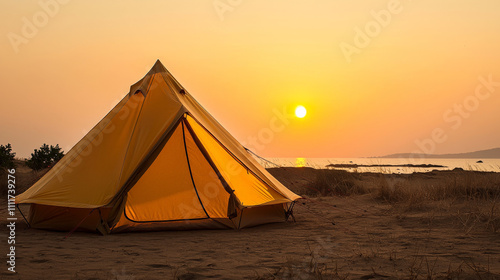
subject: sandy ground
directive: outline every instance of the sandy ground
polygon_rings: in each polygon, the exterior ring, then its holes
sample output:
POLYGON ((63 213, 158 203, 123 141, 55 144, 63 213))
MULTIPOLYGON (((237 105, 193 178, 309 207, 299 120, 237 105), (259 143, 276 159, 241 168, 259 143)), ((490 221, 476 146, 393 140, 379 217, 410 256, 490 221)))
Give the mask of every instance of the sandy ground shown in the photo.
MULTIPOLYGON (((6 264, 0 274, 0 279, 240 279, 444 279, 500 279, 500 234, 481 226, 457 218, 461 211, 466 211, 468 202, 446 201, 435 202, 422 210, 403 211, 392 205, 376 200, 369 194, 344 197, 323 197, 306 199, 295 206, 295 222, 272 224, 240 230, 211 230, 126 233, 103 236, 95 234, 77 232, 66 238, 67 233, 30 229, 22 222, 17 222, 16 237, 16 274, 9 273, 6 264)), ((3 259, 5 264, 7 249, 6 212, 6 201, 2 198, 0 212, 2 231, 0 236, 3 259)))

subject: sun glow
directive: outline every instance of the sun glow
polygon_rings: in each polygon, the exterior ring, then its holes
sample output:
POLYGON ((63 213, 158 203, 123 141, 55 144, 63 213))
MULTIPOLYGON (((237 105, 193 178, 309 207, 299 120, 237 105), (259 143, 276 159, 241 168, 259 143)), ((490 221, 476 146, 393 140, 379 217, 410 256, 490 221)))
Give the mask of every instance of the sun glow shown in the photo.
POLYGON ((300 105, 298 106, 297 106, 295 110, 295 114, 298 118, 302 118, 306 116, 307 112, 306 108, 304 106, 300 105))

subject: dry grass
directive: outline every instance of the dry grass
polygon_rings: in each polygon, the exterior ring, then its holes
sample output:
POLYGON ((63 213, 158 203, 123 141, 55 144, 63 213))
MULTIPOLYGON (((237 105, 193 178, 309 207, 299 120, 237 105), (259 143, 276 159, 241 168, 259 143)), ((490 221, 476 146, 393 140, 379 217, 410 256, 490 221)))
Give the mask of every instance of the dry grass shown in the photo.
POLYGON ((471 200, 475 199, 488 200, 500 197, 500 174, 496 173, 468 172, 455 171, 453 172, 434 172, 427 174, 414 174, 397 177, 393 175, 381 175, 376 183, 376 197, 392 203, 397 202, 406 202, 414 200, 425 201, 435 201, 451 199, 462 199, 471 200))
POLYGON ((445 210, 455 211, 455 217, 458 223, 468 235, 473 229, 483 228, 495 233, 500 229, 500 174, 492 173, 470 172, 451 172, 429 178, 425 178, 421 176, 409 176, 406 178, 398 178, 383 176, 379 178, 373 193, 374 197, 378 199, 391 204, 401 212, 429 210, 441 206, 434 202, 445 202, 449 205, 454 205, 445 210))
POLYGON ((316 177, 312 184, 305 190, 304 194, 312 196, 347 196, 357 194, 364 194, 368 192, 368 190, 364 185, 359 182, 359 173, 351 173, 342 171, 338 172, 330 170, 321 169, 317 171, 316 177))
POLYGON ((267 279, 312 279, 325 280, 323 279, 342 280, 349 279, 349 273, 342 268, 339 268, 338 262, 333 262, 330 266, 324 262, 324 258, 320 256, 317 252, 309 247, 309 255, 304 259, 288 258, 284 264, 273 273, 263 276, 259 276, 256 278, 260 280, 267 279))
MULTIPOLYGON (((26 166, 25 161, 19 160, 15 160, 15 167, 16 173, 14 174, 15 178, 16 194, 19 194, 23 192, 36 182, 40 178, 49 170, 47 169, 41 170, 36 172, 32 170, 26 166)), ((8 175, 7 170, 0 169, 0 194, 3 198, 7 194, 8 186, 8 179, 7 181, 8 175)))
POLYGON ((496 198, 491 200, 479 200, 471 201, 467 203, 455 211, 455 217, 458 222, 463 228, 465 233, 468 234, 475 229, 482 227, 494 233, 498 232, 500 228, 500 216, 499 203, 500 199, 496 198))
POLYGON ((436 201, 453 199, 466 200, 476 199, 485 200, 496 198, 500 196, 500 173, 455 170, 451 171, 437 171, 426 173, 402 174, 362 173, 323 169, 303 168, 271 168, 267 170, 293 191, 299 194, 309 196, 333 196, 338 195, 343 196, 370 193, 377 199, 390 203, 408 203, 420 201, 436 201))
POLYGON ((358 277, 350 277, 349 269, 349 265, 339 266, 337 261, 332 261, 331 267, 323 263, 318 263, 312 258, 306 262, 292 259, 288 259, 276 272, 263 276, 256 276, 258 280, 304 279, 319 280, 330 279, 334 280, 357 279, 405 279, 412 280, 425 279, 429 280, 436 279, 480 279, 489 280, 498 279, 498 275, 489 271, 489 264, 484 265, 476 263, 471 260, 464 260, 458 265, 447 264, 448 268, 446 272, 440 272, 436 271, 436 267, 446 265, 438 258, 431 258, 421 255, 415 255, 410 259, 402 270, 393 272, 379 272, 372 266, 372 273, 358 277))
POLYGON ((438 273, 434 270, 440 261, 439 258, 431 258, 424 256, 417 255, 410 261, 406 271, 406 275, 399 278, 406 279, 413 279, 411 280, 423 279, 483 279, 487 280, 492 279, 498 279, 498 275, 492 274, 490 271, 488 266, 477 264, 471 260, 463 260, 458 266, 454 267, 450 264, 448 266, 448 270, 444 273, 438 273))
POLYGON ((444 212, 452 213, 456 223, 467 234, 474 230, 480 229, 495 233, 500 232, 500 173, 456 170, 450 171, 435 171, 427 173, 399 174, 365 173, 348 172, 340 170, 312 169, 301 169, 294 173, 290 170, 281 168, 268 170, 294 191, 304 196, 346 196, 369 193, 379 203, 391 205, 393 213, 400 218, 411 212, 426 212, 431 222, 434 216, 444 212), (296 174, 300 177, 295 178, 286 174, 296 174), (303 183, 297 185, 298 181, 303 183))

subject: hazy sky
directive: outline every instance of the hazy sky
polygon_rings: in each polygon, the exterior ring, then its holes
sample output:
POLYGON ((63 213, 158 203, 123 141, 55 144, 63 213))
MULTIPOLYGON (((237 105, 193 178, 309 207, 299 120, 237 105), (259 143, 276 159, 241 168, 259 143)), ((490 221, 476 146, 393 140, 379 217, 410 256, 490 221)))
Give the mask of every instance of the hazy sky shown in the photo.
POLYGON ((0 1, 0 71, 1 97, 0 144, 11 143, 19 156, 26 157, 43 143, 59 144, 67 151, 128 92, 129 86, 144 76, 158 58, 185 88, 238 139, 265 157, 354 157, 418 151, 440 153, 464 152, 500 146, 500 2, 496 0, 394 1, 299 1, 217 0, 181 1, 103 1, 63 0, 19 1, 0 1), (298 105, 306 106, 308 113, 305 118, 280 119, 276 112, 291 111, 298 105))

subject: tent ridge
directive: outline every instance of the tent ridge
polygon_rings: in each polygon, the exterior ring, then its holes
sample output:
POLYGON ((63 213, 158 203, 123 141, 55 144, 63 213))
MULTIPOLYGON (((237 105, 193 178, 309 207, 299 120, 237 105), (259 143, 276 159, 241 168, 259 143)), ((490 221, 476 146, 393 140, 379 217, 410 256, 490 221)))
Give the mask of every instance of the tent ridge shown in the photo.
POLYGON ((153 75, 157 73, 168 72, 164 65, 163 65, 159 59, 158 58, 154 65, 150 70, 147 75, 153 75))

